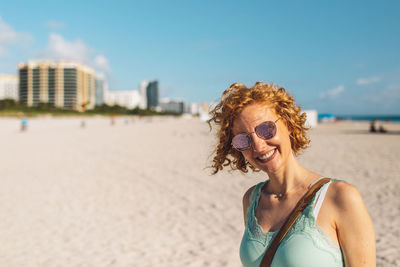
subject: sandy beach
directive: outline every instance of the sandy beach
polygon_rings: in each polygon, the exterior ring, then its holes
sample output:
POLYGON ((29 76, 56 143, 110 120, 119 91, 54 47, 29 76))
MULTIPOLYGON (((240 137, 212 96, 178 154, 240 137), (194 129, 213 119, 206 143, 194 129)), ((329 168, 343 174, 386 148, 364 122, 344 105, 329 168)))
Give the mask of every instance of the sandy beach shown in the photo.
MULTIPOLYGON (((226 171, 212 177, 207 167, 215 140, 206 123, 190 118, 117 118, 113 126, 107 117, 85 118, 85 128, 80 127, 83 118, 47 118, 29 119, 28 131, 20 132, 20 120, 13 118, 0 118, 0 125, 0 219, 0 267, 61 266, 232 266, 240 266, 239 247, 244 228, 242 210, 242 195, 250 186, 267 178, 261 173, 250 173, 246 175, 226 171)), ((375 227, 377 243, 377 265, 384 267, 400 266, 400 159, 400 124, 392 123, 384 126, 393 134, 368 134, 369 124, 360 122, 340 122, 331 124, 321 124, 310 131, 311 147, 299 156, 300 161, 307 167, 326 176, 343 179, 355 185, 360 190, 375 227)))

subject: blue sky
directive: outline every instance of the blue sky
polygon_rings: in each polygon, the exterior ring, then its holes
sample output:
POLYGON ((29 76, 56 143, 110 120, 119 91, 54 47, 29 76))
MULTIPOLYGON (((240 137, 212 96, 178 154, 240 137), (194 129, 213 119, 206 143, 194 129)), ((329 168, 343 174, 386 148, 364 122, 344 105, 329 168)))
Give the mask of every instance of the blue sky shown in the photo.
POLYGON ((0 73, 16 74, 17 64, 32 59, 73 59, 89 65, 106 75, 111 90, 136 90, 141 80, 158 79, 162 97, 177 98, 190 102, 212 102, 217 100, 224 89, 234 82, 241 82, 250 85, 257 81, 273 82, 286 88, 303 108, 338 114, 400 114, 400 1, 203 1, 50 1, 15 1, 1 2, 0 13, 0 73))

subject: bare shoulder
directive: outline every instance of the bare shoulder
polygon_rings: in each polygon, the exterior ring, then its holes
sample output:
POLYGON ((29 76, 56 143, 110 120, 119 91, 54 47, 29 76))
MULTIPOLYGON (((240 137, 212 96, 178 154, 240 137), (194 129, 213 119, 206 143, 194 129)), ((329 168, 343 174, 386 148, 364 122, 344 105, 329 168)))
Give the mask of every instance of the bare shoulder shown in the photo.
POLYGON ((245 193, 243 197, 243 210, 244 222, 246 226, 246 218, 247 210, 250 204, 250 198, 251 194, 256 186, 255 184, 254 186, 250 187, 245 193))
POLYGON ((345 182, 335 182, 331 184, 330 199, 334 209, 333 214, 335 216, 334 221, 339 242, 344 255, 345 265, 350 267, 357 266, 357 267, 364 266, 376 266, 376 252, 374 231, 372 221, 365 206, 360 193, 355 186, 352 185, 345 182))
POLYGON ((357 188, 353 185, 342 181, 338 181, 331 184, 330 201, 332 204, 332 214, 334 217, 335 223, 339 230, 343 227, 349 228, 348 224, 356 221, 360 219, 363 220, 369 220, 369 215, 361 195, 357 188))
POLYGON ((344 210, 348 210, 354 208, 358 208, 363 206, 363 202, 361 194, 355 186, 343 181, 332 182, 330 192, 331 190, 331 198, 336 208, 343 211, 344 210))
POLYGON ((256 186, 255 184, 254 186, 250 187, 245 193, 243 197, 243 207, 246 211, 247 208, 250 204, 250 198, 251 194, 256 186))

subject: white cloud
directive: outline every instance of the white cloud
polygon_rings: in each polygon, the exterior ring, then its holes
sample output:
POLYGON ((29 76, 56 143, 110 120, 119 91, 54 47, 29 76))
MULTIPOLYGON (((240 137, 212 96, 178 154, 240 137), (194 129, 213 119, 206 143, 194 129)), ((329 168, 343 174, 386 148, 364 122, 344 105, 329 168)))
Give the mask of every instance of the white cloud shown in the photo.
POLYGON ((371 76, 373 77, 361 78, 357 79, 356 83, 358 84, 356 85, 367 85, 378 82, 382 79, 378 76, 371 76))
POLYGON ((101 69, 106 71, 110 71, 110 67, 108 63, 108 61, 106 57, 102 55, 99 55, 95 57, 94 62, 96 66, 97 67, 101 69))
POLYGON ((58 21, 54 20, 50 20, 45 23, 45 25, 46 27, 53 30, 58 30, 66 27, 65 23, 58 21))
POLYGON ((92 52, 90 48, 85 45, 81 40, 77 40, 72 42, 67 41, 60 35, 53 33, 51 33, 49 37, 49 41, 43 56, 50 59, 61 60, 61 59, 66 60, 74 60, 82 62, 87 64, 89 60, 90 56, 92 52))
POLYGON ((78 39, 74 41, 70 41, 66 40, 60 35, 52 32, 49 36, 49 40, 45 51, 39 54, 40 57, 51 60, 71 60, 79 62, 90 66, 94 68, 98 71, 112 72, 108 62, 107 58, 103 55, 95 55, 95 50, 87 45, 82 41, 78 39))
POLYGON ((17 33, 7 24, 3 21, 1 17, 0 18, 0 44, 4 44, 11 43, 15 42, 17 39, 17 33))
POLYGON ((345 89, 343 85, 340 85, 330 90, 323 92, 320 93, 320 98, 323 99, 328 98, 333 99, 339 96, 344 90, 345 89))
POLYGON ((8 51, 7 46, 16 44, 20 46, 26 46, 30 44, 33 39, 31 35, 26 33, 19 33, 14 30, 10 25, 6 24, 0 16, 0 56, 5 56, 10 55, 8 51))

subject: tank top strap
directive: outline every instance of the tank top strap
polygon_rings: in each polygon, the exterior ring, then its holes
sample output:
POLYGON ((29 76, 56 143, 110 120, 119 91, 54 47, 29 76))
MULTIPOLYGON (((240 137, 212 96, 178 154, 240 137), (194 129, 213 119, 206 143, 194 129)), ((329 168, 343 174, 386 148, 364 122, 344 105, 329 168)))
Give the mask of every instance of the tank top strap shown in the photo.
POLYGON ((316 197, 316 202, 315 200, 313 211, 313 215, 315 219, 316 220, 318 216, 319 212, 325 197, 330 184, 333 182, 331 181, 329 181, 329 182, 322 186, 322 187, 318 192, 315 197, 316 197))
MULTIPOLYGON (((331 180, 323 186, 320 189, 317 193, 313 201, 313 207, 312 211, 313 217, 314 217, 316 221, 324 200, 329 187, 331 183, 336 182, 345 182, 344 180, 336 179, 331 178, 331 180)), ((319 180, 325 177, 321 177, 319 180)))

